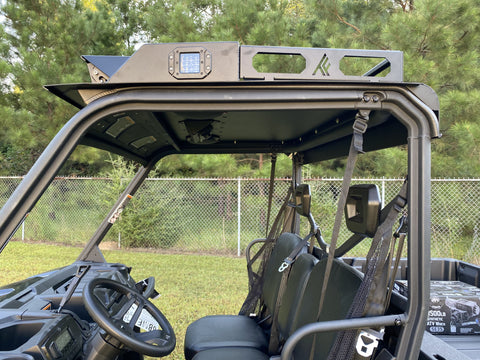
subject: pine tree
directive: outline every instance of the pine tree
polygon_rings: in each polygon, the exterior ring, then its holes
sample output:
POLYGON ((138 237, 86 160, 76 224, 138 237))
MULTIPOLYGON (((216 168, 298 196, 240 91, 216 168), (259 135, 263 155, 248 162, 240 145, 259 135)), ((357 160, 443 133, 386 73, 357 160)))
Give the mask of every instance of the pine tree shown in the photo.
MULTIPOLYGON (((0 70, 2 95, 0 125, 6 130, 0 134, 0 174, 24 174, 58 130, 75 112, 74 108, 43 90, 42 86, 47 84, 89 81, 88 73, 80 58, 80 54, 121 54, 128 53, 126 41, 129 37, 128 28, 119 23, 122 19, 116 18, 117 12, 112 12, 108 2, 93 1, 53 0, 46 1, 30 0, 9 0, 0 10, 5 19, 0 34, 0 70)), ((97 152, 80 152, 74 157, 80 164, 92 162, 97 156, 97 152)))

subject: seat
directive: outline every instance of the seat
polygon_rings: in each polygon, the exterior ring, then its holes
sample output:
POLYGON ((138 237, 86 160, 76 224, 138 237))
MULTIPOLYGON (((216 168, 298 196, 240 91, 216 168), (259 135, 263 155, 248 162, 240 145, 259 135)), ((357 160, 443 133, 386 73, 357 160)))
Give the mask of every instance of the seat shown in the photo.
MULTIPOLYGON (((246 347, 256 349, 267 353, 269 340, 266 334, 268 327, 264 329, 252 318, 241 315, 214 315, 198 319, 188 326, 185 337, 184 353, 187 360, 191 360, 197 352, 213 348, 228 347, 246 347)), ((291 233, 283 233, 278 239, 265 269, 265 281, 262 290, 262 295, 266 310, 266 317, 270 317, 276 304, 279 288, 282 276, 278 269, 283 262, 302 241, 298 235, 291 233)))
POLYGON ((244 359, 253 360, 268 360, 271 358, 267 354, 257 349, 245 347, 228 347, 224 348, 214 348, 205 350, 198 353, 194 356, 192 360, 246 360, 244 359))
POLYGON ((185 341, 185 359, 192 359, 197 352, 208 349, 226 347, 241 347, 254 348, 266 352, 268 348, 268 340, 264 331, 253 319, 246 316, 238 315, 213 315, 200 318, 188 326, 185 341))
MULTIPOLYGON (((291 335, 300 327, 317 321, 318 309, 325 272, 327 259, 323 259, 314 266, 307 279, 304 290, 299 292, 300 297, 291 309, 286 308, 291 305, 285 297, 286 307, 279 314, 279 331, 285 338, 291 335)), ((362 273, 338 259, 334 259, 326 292, 326 296, 318 321, 336 320, 345 318, 363 278, 362 273)), ((314 349, 313 359, 327 359, 330 350, 336 338, 336 332, 330 332, 306 336, 299 342, 293 353, 295 359, 309 359, 312 346, 314 349), (316 336, 315 344, 313 344, 314 336, 316 336)), ((259 349, 244 347, 233 347, 229 348, 217 348, 199 352, 192 360, 198 360, 219 359, 217 360, 244 359, 252 360, 263 359, 269 359, 269 355, 259 349)), ((286 295, 296 296, 289 290, 288 284, 286 295)), ((295 276, 295 268, 292 268, 292 276, 295 276)))
MULTIPOLYGON (((292 329, 290 335, 297 329, 312 322, 345 319, 364 276, 361 272, 345 263, 340 259, 334 259, 332 265, 330 276, 327 287, 324 302, 321 312, 317 320, 319 305, 327 261, 327 259, 323 259, 316 265, 311 274, 303 297, 299 305, 299 313, 295 322, 291 324, 292 329)), ((315 359, 326 359, 338 333, 334 332, 324 332, 314 335, 306 336, 299 342, 294 351, 294 358, 300 359, 309 358, 315 335, 314 356, 315 359)))
MULTIPOLYGON (((304 295, 309 277, 318 260, 311 254, 306 253, 299 255, 292 267, 280 308, 278 316, 278 333, 281 339, 286 339, 292 330, 291 325, 297 323, 300 311, 299 304, 304 295)), ((251 334, 239 333, 235 333, 235 330, 231 330, 232 337, 237 337, 235 342, 221 344, 218 340, 212 347, 201 349, 194 355, 193 359, 197 360, 210 359, 268 359, 267 350, 247 345, 245 339, 251 336, 258 336, 257 332, 251 334), (244 341, 244 345, 239 345, 240 341, 244 341)), ((268 337, 266 344, 268 348, 268 337)), ((249 320, 253 319, 242 317, 249 320)), ((256 329, 261 328, 257 325, 256 329)))
MULTIPOLYGON (((287 338, 302 326, 316 322, 320 322, 345 319, 353 303, 364 277, 361 272, 338 258, 333 259, 323 305, 319 314, 319 307, 328 259, 324 258, 317 263, 309 275, 304 290, 297 293, 299 297, 293 309, 281 308, 278 317, 279 330, 283 338, 287 338)), ((347 200, 346 209, 347 227, 355 234, 362 234, 360 241, 366 236, 372 236, 379 225, 380 215, 380 204, 378 190, 375 186, 369 185, 352 186, 347 200)), ((293 358, 298 359, 312 358, 317 359, 327 359, 337 336, 337 332, 319 332, 302 338, 293 350, 293 358)), ((262 354, 261 349, 233 348, 227 353, 224 349, 219 348, 198 353, 193 360, 222 359, 258 359, 269 358, 266 353, 262 354)), ((291 295, 288 289, 290 278, 285 296, 285 303, 289 304, 287 297, 291 295)))

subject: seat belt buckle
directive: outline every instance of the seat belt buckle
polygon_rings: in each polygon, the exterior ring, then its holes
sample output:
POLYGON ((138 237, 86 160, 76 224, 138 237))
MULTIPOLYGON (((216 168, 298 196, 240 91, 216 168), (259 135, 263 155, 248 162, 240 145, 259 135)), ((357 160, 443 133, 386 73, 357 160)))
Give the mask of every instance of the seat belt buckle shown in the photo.
POLYGON ((402 235, 406 235, 408 231, 408 218, 406 214, 403 214, 400 219, 398 228, 396 230, 393 235, 395 238, 399 238, 402 235))
POLYGON ((367 121, 359 117, 357 117, 354 122, 353 127, 353 129, 355 133, 364 134, 366 131, 368 127, 368 125, 367 121))
POLYGON ((281 273, 285 271, 293 262, 293 260, 287 257, 283 262, 278 269, 278 272, 281 273))
POLYGON ((364 329, 360 331, 357 339, 356 348, 357 352, 360 356, 368 358, 372 356, 376 348, 378 347, 379 341, 383 340, 384 330, 382 328, 379 332, 372 329, 364 329))
POLYGON ((363 148, 363 135, 366 131, 368 126, 368 122, 360 118, 357 118, 354 123, 353 126, 353 141, 355 150, 360 153, 364 153, 363 148))

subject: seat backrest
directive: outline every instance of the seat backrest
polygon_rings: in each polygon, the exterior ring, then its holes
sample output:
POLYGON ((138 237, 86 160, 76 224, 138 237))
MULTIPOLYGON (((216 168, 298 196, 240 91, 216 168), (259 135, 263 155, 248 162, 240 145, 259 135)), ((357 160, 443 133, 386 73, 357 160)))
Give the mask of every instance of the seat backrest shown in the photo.
MULTIPOLYGON (((315 266, 310 275, 302 298, 299 304, 299 310, 298 314, 291 324, 290 334, 300 327, 313 322, 345 319, 346 316, 363 278, 362 273, 338 259, 334 259, 327 288, 322 311, 317 319, 319 304, 326 266, 327 259, 322 259, 315 266)), ((317 333, 316 336, 314 354, 314 359, 326 359, 336 337, 337 332, 330 332, 326 333, 317 333)), ((310 354, 313 343, 313 339, 315 335, 310 335, 303 338, 297 345, 294 351, 294 358, 299 359, 303 359, 310 358, 310 354)))
MULTIPOLYGON (((286 258, 292 256, 296 256, 306 251, 306 247, 296 254, 293 254, 293 250, 298 248, 303 240, 298 234, 285 232, 280 235, 277 240, 269 257, 264 266, 262 291, 261 296, 263 302, 265 306, 264 313, 261 315, 265 318, 274 313, 276 305, 283 273, 278 271, 286 258)), ((311 197, 309 184, 298 184, 293 195, 295 210, 300 216, 307 218, 310 222, 314 220, 310 212, 311 197)), ((266 320, 265 325, 269 326, 270 322, 266 320)))
POLYGON ((262 290, 262 294, 263 300, 267 309, 267 315, 272 313, 276 303, 282 275, 278 270, 280 266, 291 253, 303 240, 298 235, 291 233, 282 233, 279 237, 275 246, 266 265, 264 275, 264 282, 262 290))
POLYGON ((305 292, 307 283, 311 273, 318 261, 319 260, 309 253, 303 253, 297 257, 296 261, 293 264, 288 280, 286 288, 278 314, 278 329, 281 338, 285 339, 290 335, 292 327, 297 323, 300 310, 300 304, 305 292))

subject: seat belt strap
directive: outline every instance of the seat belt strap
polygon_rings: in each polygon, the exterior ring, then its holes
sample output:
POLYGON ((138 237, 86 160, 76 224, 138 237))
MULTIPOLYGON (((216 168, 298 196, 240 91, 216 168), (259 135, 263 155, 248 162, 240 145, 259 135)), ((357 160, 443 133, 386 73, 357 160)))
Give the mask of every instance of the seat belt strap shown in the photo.
POLYGON ((394 238, 398 242, 396 255, 395 256, 395 260, 390 277, 387 295, 385 301, 384 307, 384 311, 386 310, 390 302, 396 276, 398 270, 402 252, 403 251, 404 243, 407 234, 408 226, 408 215, 403 215, 400 219, 400 224, 398 228, 394 234, 394 238))
POLYGON ((259 304, 258 308, 262 308, 262 302, 261 295, 263 284, 263 274, 265 266, 259 265, 259 269, 256 273, 253 268, 253 264, 257 261, 263 262, 263 265, 267 262, 274 244, 278 237, 278 231, 282 218, 288 215, 289 203, 293 192, 292 187, 290 187, 279 211, 273 223, 267 238, 260 248, 250 260, 247 264, 247 269, 249 281, 249 291, 245 300, 239 312, 239 315, 247 315, 254 312, 257 307, 255 304, 259 304))
POLYGON ((282 273, 281 279, 274 309, 269 343, 269 354, 276 354, 278 350, 281 341, 278 326, 278 318, 279 310, 281 306, 283 297, 287 286, 287 282, 292 266, 298 256, 307 246, 308 240, 313 239, 315 233, 310 233, 293 249, 289 255, 278 268, 278 272, 282 273))
MULTIPOLYGON (((356 318, 368 315, 377 315, 384 312, 385 299, 387 282, 384 272, 387 257, 389 252, 393 225, 398 215, 402 210, 406 204, 407 194, 407 182, 405 182, 402 187, 399 193, 392 202, 388 205, 387 215, 375 233, 367 259, 365 274, 364 278, 356 294, 346 318, 356 318)), ((328 360, 341 359, 350 360, 357 357, 364 359, 368 358, 367 353, 363 353, 359 355, 355 352, 358 330, 347 330, 339 332, 329 354, 328 360)), ((374 349, 370 348, 372 355, 374 349)))
MULTIPOLYGON (((256 253, 247 266, 249 265, 251 266, 258 258, 262 254, 264 250, 270 242, 275 241, 277 237, 277 232, 279 224, 287 209, 289 205, 289 201, 293 192, 290 187, 281 207, 276 217, 268 235, 264 243, 257 253, 256 253)), ((283 231, 283 226, 282 229, 283 231)))
POLYGON ((274 187, 275 177, 277 154, 272 154, 271 157, 271 165, 270 180, 269 185, 268 206, 267 210, 266 229, 266 237, 268 237, 269 227, 273 197, 274 187))
MULTIPOLYGON (((337 210, 330 244, 328 248, 328 255, 324 279, 322 286, 321 294, 316 319, 319 319, 323 306, 333 261, 338 237, 342 220, 346 199, 350 185, 358 154, 363 152, 363 134, 367 131, 370 110, 359 110, 356 115, 353 127, 353 134, 350 146, 349 153, 342 184, 342 187, 337 206, 337 210)), ((310 354, 310 360, 313 360, 315 346, 317 337, 315 333, 310 354)))
POLYGON ((337 240, 340 230, 346 199, 350 185, 357 157, 359 153, 363 153, 363 135, 367 128, 367 124, 369 117, 369 111, 360 111, 356 114, 356 118, 353 127, 353 135, 351 143, 347 162, 343 179, 341 192, 339 197, 332 235, 331 242, 328 248, 328 257, 327 261, 324 282, 323 280, 321 295, 317 317, 320 315, 323 305, 326 290, 335 252, 337 240))

